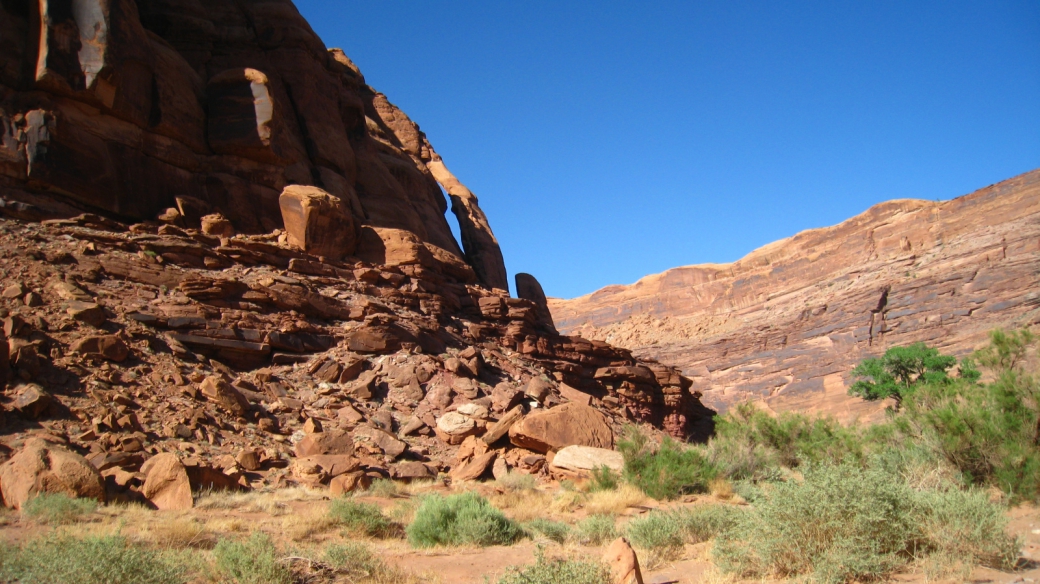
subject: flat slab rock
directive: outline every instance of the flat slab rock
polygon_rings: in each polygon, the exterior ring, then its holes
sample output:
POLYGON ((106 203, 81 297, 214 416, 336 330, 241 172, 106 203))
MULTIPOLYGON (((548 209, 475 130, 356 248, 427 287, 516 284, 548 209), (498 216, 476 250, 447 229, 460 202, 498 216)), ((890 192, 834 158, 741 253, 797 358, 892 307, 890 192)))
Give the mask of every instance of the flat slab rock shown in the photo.
POLYGON ((614 436, 606 416, 592 407, 576 403, 568 403, 546 410, 533 412, 511 426, 509 432, 510 441, 515 445, 539 452, 558 451, 568 446, 577 445, 608 449, 613 448, 614 436))

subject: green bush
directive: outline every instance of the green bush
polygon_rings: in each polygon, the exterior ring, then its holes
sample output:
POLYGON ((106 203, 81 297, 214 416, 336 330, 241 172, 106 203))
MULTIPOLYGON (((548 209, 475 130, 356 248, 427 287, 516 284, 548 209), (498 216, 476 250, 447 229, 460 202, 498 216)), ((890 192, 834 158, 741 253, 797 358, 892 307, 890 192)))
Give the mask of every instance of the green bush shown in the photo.
POLYGON ((776 480, 782 478, 781 468, 796 468, 804 463, 834 462, 862 458, 864 445, 857 429, 845 428, 833 419, 814 417, 788 412, 773 416, 757 408, 753 403, 744 402, 725 415, 716 418, 716 435, 705 450, 706 456, 716 464, 721 474, 732 480, 776 480))
POLYGON ((482 546, 511 544, 521 537, 522 531, 516 523, 508 519, 485 499, 473 492, 467 492, 448 496, 430 495, 423 498, 412 522, 406 530, 409 543, 414 547, 431 547, 437 545, 465 545, 469 544, 482 546))
POLYGON ((592 492, 616 490, 620 484, 620 478, 616 472, 605 465, 593 469, 591 478, 588 485, 588 490, 592 492))
POLYGON ((98 503, 94 499, 76 498, 63 494, 40 493, 27 501, 22 508, 22 513, 28 517, 44 523, 53 524, 69 524, 74 523, 93 512, 97 509, 98 503))
POLYGON ((568 537, 571 531, 570 527, 565 523, 542 518, 540 518, 527 522, 524 526, 528 533, 532 535, 540 534, 548 539, 557 543, 563 543, 568 537))
POLYGON ((615 518, 610 515, 596 514, 598 515, 592 515, 576 523, 575 527, 572 533, 572 539, 584 545, 591 545, 596 546, 612 540, 617 537, 617 531, 615 525, 615 518))
POLYGON ((1006 570, 1012 568, 1017 560, 1020 550, 1020 542, 1007 534, 1008 519, 1004 508, 989 501, 985 493, 974 491, 949 490, 918 493, 916 499, 918 503, 917 522, 927 549, 928 553, 956 559, 969 565, 979 565, 1006 570))
POLYGON ((159 553, 130 544, 125 538, 114 536, 77 538, 69 536, 48 536, 30 541, 20 548, 8 545, 3 548, 0 580, 25 584, 172 584, 185 581, 181 567, 165 560, 159 553))
POLYGON ((392 536, 398 532, 398 526, 383 514, 378 506, 374 504, 361 502, 348 498, 335 499, 331 504, 329 514, 336 522, 345 527, 347 531, 372 537, 383 538, 392 536))
POLYGON ((591 561, 571 560, 559 558, 553 559, 546 559, 543 551, 540 547, 536 553, 536 563, 525 567, 511 567, 503 577, 498 580, 498 584, 611 584, 613 580, 608 567, 600 563, 591 561))
POLYGON ((853 579, 870 579, 881 578, 904 564, 919 542, 913 514, 913 492, 897 476, 875 469, 864 470, 852 465, 815 468, 806 474, 804 483, 778 483, 769 497, 759 502, 752 511, 741 514, 736 524, 718 535, 713 554, 721 569, 752 577, 774 576, 783 578, 811 574, 815 580, 823 582, 843 582, 853 579))
POLYGON ((373 481, 367 490, 368 494, 376 497, 391 498, 400 494, 401 492, 399 485, 393 480, 380 478, 373 481))
POLYGON ((678 548, 683 546, 685 540, 683 530, 683 525, 676 512, 664 511, 654 511, 643 517, 631 520, 625 527, 626 535, 633 546, 649 550, 667 548, 678 548))
POLYGON ((236 584, 290 584, 292 580, 292 571, 278 561, 274 544, 268 536, 257 532, 245 541, 225 540, 219 541, 213 551, 218 574, 222 576, 222 582, 232 582, 236 584))
POLYGON ((685 543, 694 544, 710 540, 725 531, 732 528, 737 524, 745 510, 731 505, 705 505, 701 506, 680 509, 675 512, 676 520, 681 526, 685 543))
POLYGON ((498 484, 510 491, 522 491, 535 489, 537 484, 534 476, 530 474, 512 470, 497 480, 498 484))
POLYGON ((657 448, 652 447, 647 436, 634 426, 629 426, 623 439, 619 441, 617 446, 625 461, 623 477, 626 481, 638 487, 649 496, 658 499, 673 499, 689 492, 705 492, 707 483, 717 475, 718 471, 697 449, 685 447, 666 436, 657 448))
POLYGON ((330 545, 325 551, 324 556, 325 561, 336 568, 340 574, 347 576, 349 582, 399 583, 411 580, 398 569, 387 564, 375 556, 369 547, 361 543, 353 542, 345 544, 330 545))
MULTIPOLYGON (((941 384, 950 381, 948 372, 957 362, 956 358, 940 354, 937 349, 928 347, 920 342, 904 347, 891 347, 881 358, 869 358, 860 363, 852 372, 853 376, 860 378, 849 388, 849 394, 869 400, 892 398, 899 404, 922 383, 941 384)), ((973 367, 965 365, 964 370, 974 371, 973 367)))

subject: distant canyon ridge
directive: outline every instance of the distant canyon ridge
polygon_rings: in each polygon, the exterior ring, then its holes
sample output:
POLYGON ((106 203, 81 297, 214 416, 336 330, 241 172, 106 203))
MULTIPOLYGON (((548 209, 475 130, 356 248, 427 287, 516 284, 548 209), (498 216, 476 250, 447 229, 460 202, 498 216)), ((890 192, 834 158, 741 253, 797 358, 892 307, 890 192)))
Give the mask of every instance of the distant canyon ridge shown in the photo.
POLYGON ((809 230, 762 247, 731 264, 707 264, 678 267, 625 286, 611 286, 572 300, 549 299, 556 326, 565 334, 577 334, 632 350, 636 355, 679 366, 703 394, 702 403, 721 412, 749 398, 776 412, 793 410, 829 414, 847 421, 876 419, 885 405, 847 397, 851 369, 863 358, 882 354, 889 347, 923 341, 947 353, 963 357, 985 343, 990 329, 1040 324, 1040 170, 1033 171, 949 201, 897 200, 882 203, 836 226, 809 230))

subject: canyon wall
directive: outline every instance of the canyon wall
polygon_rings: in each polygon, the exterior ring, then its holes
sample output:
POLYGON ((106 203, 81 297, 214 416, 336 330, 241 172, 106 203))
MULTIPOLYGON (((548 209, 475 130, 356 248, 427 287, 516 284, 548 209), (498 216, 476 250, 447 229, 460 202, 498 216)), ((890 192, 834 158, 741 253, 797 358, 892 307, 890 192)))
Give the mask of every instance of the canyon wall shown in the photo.
POLYGON ((573 300, 549 300, 557 327, 568 334, 579 334, 633 350, 634 354, 681 366, 709 407, 723 411, 742 400, 753 399, 774 410, 820 411, 846 419, 875 417, 882 406, 846 396, 850 370, 863 358, 883 353, 888 347, 922 341, 961 357, 983 344, 992 328, 1031 325, 1040 321, 1040 171, 1034 171, 949 201, 893 200, 878 205, 834 227, 810 230, 763 247, 734 263, 687 266, 648 276, 629 286, 610 286, 573 300))
POLYGON ((89 209, 129 220, 153 220, 167 208, 203 205, 228 217, 239 233, 266 233, 283 226, 277 198, 285 186, 296 184, 317 186, 342 200, 361 225, 402 229, 469 262, 481 282, 490 288, 509 289, 499 246, 475 197, 448 170, 417 125, 366 82, 358 69, 340 49, 328 50, 289 0, 36 0, 0 2, 0 196, 34 206, 36 218, 70 216, 89 209), (445 216, 448 206, 438 181, 448 191, 461 228, 463 248, 455 241, 445 216))

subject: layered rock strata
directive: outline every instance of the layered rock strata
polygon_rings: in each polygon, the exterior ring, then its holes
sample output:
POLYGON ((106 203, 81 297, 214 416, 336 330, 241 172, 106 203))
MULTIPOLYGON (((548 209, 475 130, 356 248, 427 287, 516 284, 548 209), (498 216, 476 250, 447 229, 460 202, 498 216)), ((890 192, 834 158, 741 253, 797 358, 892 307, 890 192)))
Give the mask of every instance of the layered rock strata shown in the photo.
MULTIPOLYGON (((244 489, 298 484, 327 485, 338 493, 363 486, 375 478, 430 479, 442 473, 456 480, 471 480, 512 470, 548 476, 553 453, 569 445, 610 447, 622 423, 647 422, 682 438, 710 431, 710 414, 675 368, 633 358, 627 350, 546 330, 536 303, 477 285, 470 265, 400 229, 380 240, 401 242, 380 248, 378 265, 358 259, 334 260, 305 253, 289 243, 285 233, 215 237, 170 225, 125 225, 93 215, 33 223, 0 218, 0 311, 7 362, 0 362, 0 376, 7 381, 0 405, 0 459, 17 454, 38 438, 83 458, 103 478, 107 499, 144 501, 158 508, 183 508, 200 489, 244 489), (77 318, 89 304, 95 318, 77 318)), ((17 478, 18 490, 48 482, 43 464, 38 475, 17 478)), ((365 234, 356 253, 366 255, 365 234)))
POLYGON ((1040 171, 1034 171, 950 201, 897 200, 880 204, 834 227, 810 230, 759 249, 733 264, 687 266, 649 276, 630 286, 612 286, 573 300, 550 299, 552 314, 559 329, 631 349, 637 355, 679 365, 709 406, 723 411, 736 402, 752 398, 776 410, 822 411, 847 419, 877 414, 879 406, 845 396, 851 369, 863 358, 883 353, 888 347, 922 341, 960 357, 983 344, 992 328, 1026 326, 1040 323, 1040 171))
POLYGON ((509 289, 501 251, 475 196, 450 173, 417 125, 383 95, 368 86, 356 66, 339 49, 328 50, 289 0, 155 0, 0 2, 0 193, 15 213, 23 202, 34 205, 32 218, 69 217, 90 209, 131 220, 150 220, 172 209, 184 226, 198 228, 199 216, 219 211, 239 233, 259 234, 283 227, 278 198, 287 185, 317 186, 340 200, 357 225, 404 230, 468 263, 485 287, 509 289), (448 191, 462 232, 463 248, 454 240, 444 215, 448 208, 441 186, 448 191))

